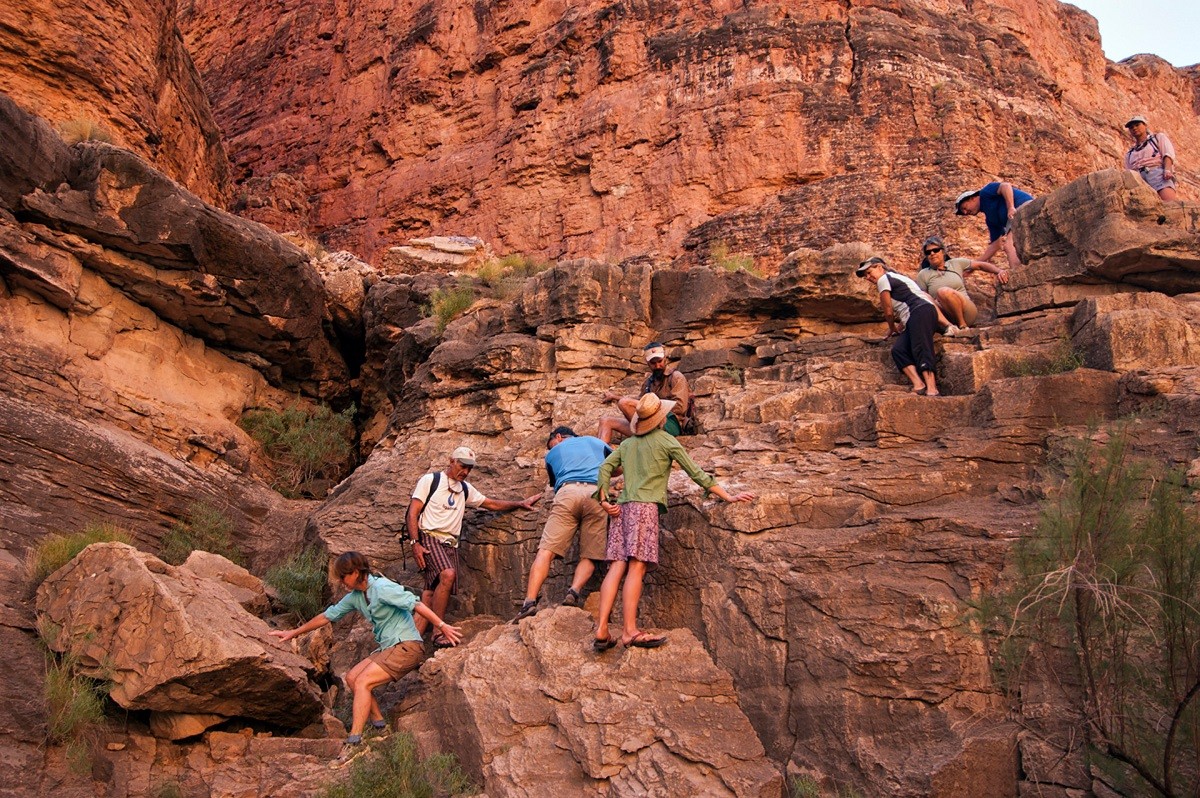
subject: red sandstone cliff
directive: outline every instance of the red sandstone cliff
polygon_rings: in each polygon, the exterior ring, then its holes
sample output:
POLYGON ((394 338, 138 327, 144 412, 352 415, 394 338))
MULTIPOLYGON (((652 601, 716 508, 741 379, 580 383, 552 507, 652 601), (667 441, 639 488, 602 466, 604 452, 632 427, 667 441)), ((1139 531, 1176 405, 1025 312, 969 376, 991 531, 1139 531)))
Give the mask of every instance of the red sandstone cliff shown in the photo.
MULTIPOLYGON (((180 23, 225 132, 247 213, 280 227, 310 226, 330 246, 349 248, 370 259, 415 234, 478 234, 505 251, 615 259, 643 252, 702 259, 715 241, 773 267, 792 248, 862 239, 911 261, 917 238, 936 231, 977 243, 982 232, 977 220, 954 220, 947 205, 960 190, 1002 176, 1041 194, 1093 169, 1115 165, 1124 147, 1121 124, 1132 111, 1144 111, 1188 153, 1200 150, 1195 77, 1150 56, 1115 65, 1104 60, 1094 19, 1078 9, 1052 0, 839 2, 595 3, 538 2, 511 4, 321 0, 182 0, 180 23)), ((1200 194, 1200 177, 1183 158, 1185 197, 1200 194)))
POLYGON ((0 6, 0 90, 25 109, 61 127, 93 122, 108 131, 114 143, 129 148, 200 197, 220 205, 225 200, 229 163, 209 103, 176 24, 176 0, 86 0, 59 4, 44 0, 8 0, 0 6))

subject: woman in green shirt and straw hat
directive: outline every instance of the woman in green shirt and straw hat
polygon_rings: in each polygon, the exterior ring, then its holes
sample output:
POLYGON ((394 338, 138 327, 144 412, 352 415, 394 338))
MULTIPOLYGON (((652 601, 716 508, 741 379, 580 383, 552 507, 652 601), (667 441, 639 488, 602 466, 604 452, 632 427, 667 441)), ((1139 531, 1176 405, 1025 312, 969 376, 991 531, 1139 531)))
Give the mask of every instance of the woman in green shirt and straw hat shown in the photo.
POLYGON ((597 498, 611 518, 606 555, 611 564, 600 590, 599 623, 593 646, 596 651, 605 651, 617 644, 608 631, 608 621, 623 579, 623 629, 620 641, 626 647, 656 648, 666 643, 666 637, 647 634, 637 627, 637 612, 647 566, 658 564, 659 515, 667 512, 667 489, 672 463, 677 462, 693 481, 711 493, 728 502, 749 502, 755 498, 752 493, 744 492, 731 495, 693 461, 676 438, 661 429, 675 403, 649 392, 640 398, 631 425, 634 435, 626 439, 606 459, 599 469, 597 498), (624 471, 624 487, 615 504, 609 502, 607 494, 611 476, 618 467, 624 471))

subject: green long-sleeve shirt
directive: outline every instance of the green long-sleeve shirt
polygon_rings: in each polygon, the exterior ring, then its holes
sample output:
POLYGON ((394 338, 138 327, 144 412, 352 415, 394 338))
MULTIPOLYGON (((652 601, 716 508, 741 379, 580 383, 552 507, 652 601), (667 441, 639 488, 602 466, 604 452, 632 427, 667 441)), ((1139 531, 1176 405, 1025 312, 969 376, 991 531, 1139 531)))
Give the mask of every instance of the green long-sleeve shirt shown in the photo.
POLYGON ((716 480, 696 465, 675 437, 660 428, 645 435, 626 438, 604 461, 599 470, 597 500, 606 497, 612 472, 619 467, 623 469, 625 482, 617 503, 638 502, 657 503, 660 514, 667 513, 667 489, 672 461, 677 462, 694 482, 707 490, 716 484, 716 480))

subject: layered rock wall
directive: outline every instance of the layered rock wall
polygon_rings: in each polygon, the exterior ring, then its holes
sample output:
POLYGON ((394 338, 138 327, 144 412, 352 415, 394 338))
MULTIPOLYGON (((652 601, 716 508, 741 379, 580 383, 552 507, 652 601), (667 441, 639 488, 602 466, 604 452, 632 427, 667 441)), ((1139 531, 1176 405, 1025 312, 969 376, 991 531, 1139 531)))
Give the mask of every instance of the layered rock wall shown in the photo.
MULTIPOLYGON (((515 499, 540 487, 546 431, 563 422, 586 434, 609 409, 600 402, 605 389, 634 392, 641 379, 640 345, 651 338, 664 340, 695 389, 703 433, 682 439, 694 458, 732 490, 753 489, 760 497, 749 506, 708 501, 681 473, 671 478, 671 509, 664 521, 662 566, 649 575, 641 613, 646 626, 689 629, 733 677, 739 701, 771 757, 793 772, 874 795, 1013 795, 1058 784, 1052 758, 1073 750, 1067 737, 1047 743, 1019 734, 966 608, 1002 584, 1013 544, 1036 528, 1040 499, 1055 486, 1047 467, 1068 442, 1130 412, 1138 451, 1196 473, 1193 380, 1196 332, 1194 204, 1152 211, 1150 190, 1117 171, 1092 174, 1040 202, 1017 233, 1030 264, 1006 286, 972 278, 970 288, 980 305, 1005 311, 966 337, 939 339, 941 400, 915 396, 897 383, 872 288, 851 272, 869 248, 861 244, 792 253, 773 280, 706 269, 683 271, 633 261, 617 267, 590 261, 567 262, 540 274, 509 300, 481 299, 439 336, 413 311, 422 283, 409 277, 384 277, 368 295, 370 359, 389 364, 375 375, 395 404, 389 434, 368 460, 312 518, 332 550, 364 549, 412 586, 422 583, 395 541, 412 486, 423 471, 443 466, 452 447, 468 442, 480 455, 470 481, 490 496, 515 499)), ((516 612, 545 513, 470 516, 459 593, 450 617, 516 612)), ((571 554, 542 592, 557 601, 573 563, 571 554)), ((1071 789, 1092 789, 1087 767, 1073 759, 1071 789)), ((477 742, 462 748, 474 759, 477 742)))
POLYGON ((229 165, 220 129, 212 115, 209 101, 176 23, 176 2, 92 0, 66 4, 35 0, 15 0, 0 7, 0 90, 27 110, 78 136, 96 125, 118 145, 129 148, 205 200, 220 204, 227 198, 229 165))
POLYGON ((1 354, 0 462, 4 548, 18 556, 47 533, 75 531, 96 520, 128 526, 138 543, 154 550, 161 535, 198 503, 210 503, 229 515, 248 554, 272 557, 275 534, 295 540, 304 528, 297 509, 255 479, 257 446, 236 424, 248 407, 285 407, 301 389, 312 398, 330 398, 346 392, 346 366, 323 325, 325 302, 321 281, 304 253, 264 228, 212 209, 127 151, 94 142, 66 147, 45 122, 23 114, 11 100, 0 97, 0 329, 6 343, 1 354))
MULTIPOLYGON (((1200 150, 1195 76, 1149 56, 1113 65, 1102 57, 1095 20, 1073 6, 1049 0, 1007 0, 988 4, 910 0, 900 3, 593 3, 473 4, 450 0, 421 3, 184 0, 180 21, 228 140, 247 213, 291 225, 307 221, 325 242, 376 261, 385 249, 421 235, 479 235, 501 252, 619 260, 642 252, 689 263, 713 261, 714 249, 753 256, 769 272, 797 246, 822 249, 840 241, 866 240, 892 257, 915 262, 916 240, 937 232, 964 246, 982 243, 978 221, 953 219, 950 203, 960 191, 1000 177, 1042 194, 1091 170, 1118 163, 1125 148, 1120 124, 1135 110, 1150 114, 1153 127, 1169 131, 1183 153, 1200 150), (314 201, 303 213, 280 213, 295 200, 294 181, 306 186, 314 201), (288 185, 281 195, 267 184, 279 173, 288 185)), ((1200 177, 1181 159, 1184 196, 1200 193, 1200 177)))

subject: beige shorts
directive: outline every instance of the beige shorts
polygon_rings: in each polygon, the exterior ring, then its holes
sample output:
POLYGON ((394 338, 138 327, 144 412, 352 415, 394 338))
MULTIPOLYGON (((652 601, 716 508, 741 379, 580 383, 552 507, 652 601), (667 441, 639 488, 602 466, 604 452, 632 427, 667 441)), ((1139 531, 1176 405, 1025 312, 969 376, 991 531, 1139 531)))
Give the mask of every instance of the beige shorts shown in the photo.
MULTIPOLYGON (((964 291, 955 291, 962 300, 963 310, 963 316, 965 324, 969 326, 974 324, 978 314, 977 307, 971 298, 964 291)), ((954 320, 946 310, 942 307, 939 299, 938 304, 949 321, 953 322, 954 320)))
POLYGON ((424 659, 424 643, 417 641, 407 641, 371 654, 368 658, 389 674, 393 680, 398 679, 421 665, 424 659))
POLYGON ((592 497, 596 490, 596 485, 584 483, 566 483, 556 493, 538 550, 549 550, 561 558, 565 555, 577 531, 580 536, 580 558, 598 561, 604 560, 607 540, 607 515, 597 501, 592 497))

